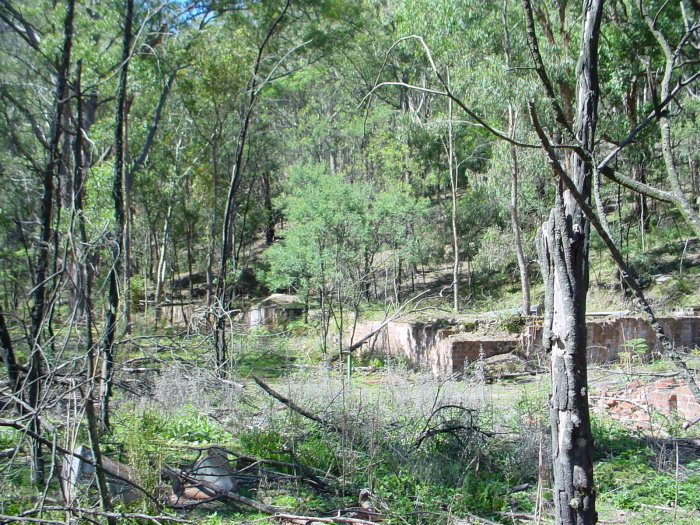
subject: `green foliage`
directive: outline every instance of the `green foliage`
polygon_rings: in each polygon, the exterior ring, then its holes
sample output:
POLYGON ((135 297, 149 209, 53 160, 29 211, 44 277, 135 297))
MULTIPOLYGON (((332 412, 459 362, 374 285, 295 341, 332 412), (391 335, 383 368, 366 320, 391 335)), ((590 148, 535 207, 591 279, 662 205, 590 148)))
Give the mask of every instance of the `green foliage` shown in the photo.
MULTIPOLYGON (((464 473, 461 484, 455 487, 447 487, 417 478, 407 469, 403 469, 398 472, 380 477, 377 481, 376 490, 391 506, 390 518, 426 513, 431 514, 437 509, 448 509, 453 515, 473 514, 490 515, 494 512, 504 510, 506 501, 504 496, 507 486, 505 482, 494 477, 477 476, 470 472, 464 473)), ((428 522, 420 520, 416 523, 435 523, 436 516, 432 516, 428 522)))
MULTIPOLYGON (((677 497, 678 506, 685 508, 697 508, 700 503, 700 495, 697 490, 697 486, 700 481, 700 474, 680 474, 678 480, 669 472, 661 472, 650 465, 651 455, 634 451, 625 451, 620 455, 597 464, 595 468, 596 481, 601 501, 614 504, 617 508, 628 509, 637 509, 644 505, 674 505, 677 497)), ((693 469, 700 467, 700 462, 696 461, 687 466, 693 469)))
POLYGON ((509 316, 506 316, 499 318, 498 323, 501 328, 507 332, 515 334, 521 333, 526 324, 526 320, 523 316, 517 315, 513 315, 509 316))
POLYGON ((119 423, 114 432, 114 436, 117 442, 123 445, 124 451, 135 466, 146 468, 168 444, 197 446, 224 445, 232 440, 232 435, 209 417, 201 413, 191 405, 186 405, 176 412, 166 412, 153 406, 137 407, 130 403, 124 403, 117 412, 116 417, 119 423))
POLYGON ((282 233, 282 241, 271 246, 264 254, 269 268, 262 277, 271 289, 291 289, 303 295, 314 293, 324 294, 338 290, 346 297, 358 294, 364 282, 372 276, 368 274, 370 261, 383 249, 395 248, 395 256, 410 262, 419 259, 418 241, 415 236, 425 213, 425 204, 411 196, 407 188, 399 185, 389 190, 379 191, 371 184, 358 181, 346 181, 342 175, 330 173, 321 164, 294 167, 280 203, 290 224, 282 233))

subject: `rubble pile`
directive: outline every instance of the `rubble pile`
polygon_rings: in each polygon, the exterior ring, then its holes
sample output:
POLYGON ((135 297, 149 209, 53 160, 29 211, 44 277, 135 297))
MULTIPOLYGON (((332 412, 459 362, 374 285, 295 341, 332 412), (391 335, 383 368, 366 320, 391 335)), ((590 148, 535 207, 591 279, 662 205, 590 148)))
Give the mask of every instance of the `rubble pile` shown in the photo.
POLYGON ((616 419, 632 422, 636 428, 649 429, 652 425, 651 419, 655 412, 671 418, 679 418, 689 422, 694 420, 700 416, 700 405, 695 399, 691 391, 684 383, 673 378, 665 378, 646 384, 639 380, 632 381, 620 390, 605 390, 595 396, 591 396, 592 403, 591 407, 594 412, 601 413, 606 412, 616 419))

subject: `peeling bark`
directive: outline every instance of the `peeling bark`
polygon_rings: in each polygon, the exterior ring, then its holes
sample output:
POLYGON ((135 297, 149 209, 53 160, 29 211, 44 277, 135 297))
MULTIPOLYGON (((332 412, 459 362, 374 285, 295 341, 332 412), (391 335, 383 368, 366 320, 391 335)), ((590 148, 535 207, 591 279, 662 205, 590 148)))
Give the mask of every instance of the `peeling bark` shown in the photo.
MULTIPOLYGON (((539 230, 538 249, 545 286, 545 321, 543 346, 551 353, 552 389, 550 399, 550 415, 554 484, 555 519, 557 524, 576 525, 597 523, 592 456, 593 441, 589 420, 585 318, 589 273, 588 260, 590 223, 576 200, 559 179, 555 203, 548 219, 539 230)), ((597 69, 598 39, 603 0, 585 0, 583 7, 583 22, 577 75, 576 98, 576 116, 573 128, 576 140, 584 151, 593 152, 599 92, 597 69)), ((569 162, 571 177, 577 191, 586 202, 590 202, 594 168, 589 155, 583 156, 572 151, 569 162)), ((561 111, 553 100, 559 123, 566 127, 561 111)), ((539 76, 546 83, 546 74, 543 69, 539 76)), ((527 15, 529 2, 524 1, 527 15)))

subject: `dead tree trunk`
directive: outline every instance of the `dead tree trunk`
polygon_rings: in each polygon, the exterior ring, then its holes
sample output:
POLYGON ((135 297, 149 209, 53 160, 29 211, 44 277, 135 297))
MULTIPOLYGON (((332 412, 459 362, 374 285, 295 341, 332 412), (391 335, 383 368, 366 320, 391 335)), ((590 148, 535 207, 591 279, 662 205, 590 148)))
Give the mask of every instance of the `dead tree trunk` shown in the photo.
POLYGON ((114 342, 116 330, 119 304, 119 295, 118 284, 122 266, 123 255, 122 251, 125 228, 124 190, 125 146, 127 102, 127 85, 128 65, 132 38, 133 8, 134 4, 133 0, 126 0, 125 10, 122 58, 117 96, 115 140, 115 164, 112 194, 115 218, 114 238, 112 239, 113 253, 113 263, 108 274, 109 288, 107 309, 105 315, 102 349, 101 394, 100 420, 103 431, 109 427, 109 408, 114 360, 114 342))
MULTIPOLYGON (((552 440, 555 516, 557 524, 568 525, 594 524, 597 520, 593 479, 592 449, 593 443, 590 426, 588 400, 585 315, 589 273, 588 260, 590 225, 580 206, 560 180, 557 187, 555 206, 538 233, 538 250, 545 287, 545 315, 542 346, 551 354, 552 392, 550 399, 550 417, 552 440)), ((584 0, 583 5, 583 24, 577 72, 576 119, 573 128, 576 140, 584 151, 593 152, 599 92, 597 71, 598 39, 603 0, 584 0)), ((590 201, 594 167, 588 158, 571 153, 571 179, 586 204, 590 201)))
MULTIPOLYGON (((43 181, 43 191, 41 209, 41 229, 35 273, 33 296, 34 300, 32 309, 29 336, 30 354, 27 378, 28 396, 28 406, 38 411, 41 398, 41 384, 44 373, 44 357, 42 349, 42 333, 45 327, 48 307, 47 298, 47 286, 50 254, 53 234, 52 228, 55 193, 54 180, 58 173, 59 166, 62 162, 60 145, 63 134, 62 119, 68 99, 68 83, 67 79, 71 55, 73 34, 74 0, 68 0, 64 28, 64 39, 62 52, 58 67, 55 97, 55 105, 49 147, 49 159, 42 175, 43 181)), ((32 440, 31 469, 32 482, 39 485, 44 483, 44 462, 41 444, 37 439, 32 440)), ((40 435, 41 429, 37 412, 33 417, 29 427, 35 434, 40 435)))

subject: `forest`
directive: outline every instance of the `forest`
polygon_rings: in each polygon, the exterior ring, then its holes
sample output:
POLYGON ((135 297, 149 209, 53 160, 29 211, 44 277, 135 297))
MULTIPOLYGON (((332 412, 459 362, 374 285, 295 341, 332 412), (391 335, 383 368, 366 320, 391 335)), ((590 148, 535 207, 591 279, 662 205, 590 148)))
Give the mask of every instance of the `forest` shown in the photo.
POLYGON ((0 523, 185 524, 492 524, 700 523, 700 166, 700 2, 692 0, 0 0, 0 523))

